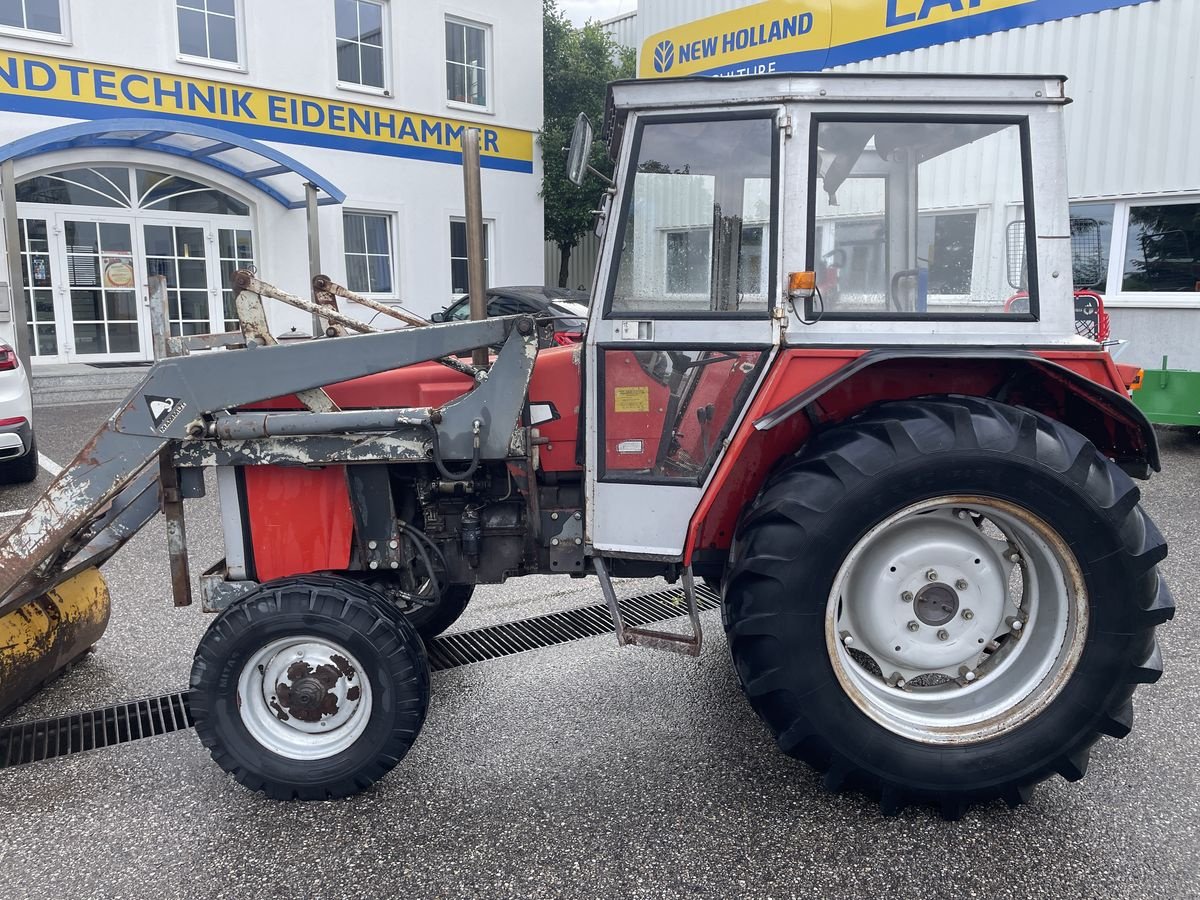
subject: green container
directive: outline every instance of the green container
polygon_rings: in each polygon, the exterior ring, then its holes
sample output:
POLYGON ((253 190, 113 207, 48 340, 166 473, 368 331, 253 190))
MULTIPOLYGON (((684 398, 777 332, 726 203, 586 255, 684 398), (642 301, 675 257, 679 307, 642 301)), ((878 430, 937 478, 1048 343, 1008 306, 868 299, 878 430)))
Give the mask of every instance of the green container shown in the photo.
POLYGON ((1156 370, 1145 368, 1141 388, 1133 392, 1133 401, 1153 424, 1200 426, 1200 372, 1167 369, 1167 357, 1163 357, 1163 368, 1156 370))

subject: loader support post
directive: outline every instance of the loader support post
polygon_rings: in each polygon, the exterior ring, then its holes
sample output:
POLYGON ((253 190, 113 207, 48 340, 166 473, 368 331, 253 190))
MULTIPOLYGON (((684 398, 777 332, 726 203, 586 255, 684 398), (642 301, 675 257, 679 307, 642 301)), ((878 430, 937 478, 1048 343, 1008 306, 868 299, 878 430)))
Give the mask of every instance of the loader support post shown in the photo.
MULTIPOLYGON (((479 131, 468 127, 462 134, 462 144, 467 242, 469 303, 471 320, 480 320, 487 317, 485 286, 483 227, 481 189, 481 171, 479 155, 479 131)), ((489 354, 487 348, 478 348, 473 353, 473 364, 477 367, 487 367, 489 354)))
POLYGON ((148 291, 149 311, 154 359, 158 361, 172 355, 170 348, 170 325, 166 275, 153 275, 148 278, 148 291))
MULTIPOLYGON (((309 181, 304 184, 305 194, 305 199, 309 270, 310 280, 321 273, 321 269, 318 204, 318 187, 309 181)), ((312 316, 313 338, 323 337, 326 325, 323 319, 315 311, 312 316)), ((318 303, 318 299, 314 292, 313 301, 318 303)))
POLYGON ((179 473, 174 464, 171 448, 167 447, 159 454, 159 479, 161 487, 161 507, 166 523, 167 543, 174 605, 178 607, 192 605, 191 583, 186 538, 183 503, 179 480, 179 473))

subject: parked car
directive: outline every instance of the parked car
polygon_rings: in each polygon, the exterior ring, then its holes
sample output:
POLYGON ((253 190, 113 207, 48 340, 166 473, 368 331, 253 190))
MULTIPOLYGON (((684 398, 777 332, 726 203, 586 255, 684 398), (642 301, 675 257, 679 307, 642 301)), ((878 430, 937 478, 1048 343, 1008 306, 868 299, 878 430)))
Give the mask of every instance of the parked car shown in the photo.
POLYGON ((0 339, 0 484, 28 483, 36 478, 38 471, 38 456, 32 423, 32 406, 29 380, 26 371, 20 364, 15 349, 0 339))
MULTIPOLYGON (((539 321, 539 334, 541 347, 580 343, 584 333, 588 312, 589 296, 587 292, 547 286, 492 287, 487 291, 488 316, 501 316, 517 314, 533 314, 539 321)), ((464 320, 470 317, 469 297, 465 295, 460 297, 444 310, 432 315, 432 322, 446 322, 464 320)))

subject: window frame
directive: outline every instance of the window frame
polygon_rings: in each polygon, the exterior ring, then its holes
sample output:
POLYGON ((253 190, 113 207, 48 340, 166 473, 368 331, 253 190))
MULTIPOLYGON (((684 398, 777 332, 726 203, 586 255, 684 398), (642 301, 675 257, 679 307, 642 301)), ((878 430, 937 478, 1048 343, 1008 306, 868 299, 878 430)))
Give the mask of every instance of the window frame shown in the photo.
POLYGON ((455 24, 484 31, 484 42, 485 64, 483 68, 486 103, 482 105, 449 99, 450 87, 448 67, 453 64, 470 68, 467 64, 455 62, 444 58, 442 67, 443 81, 443 97, 448 108, 484 114, 494 114, 494 81, 493 77, 494 61, 493 37, 494 27, 492 23, 473 19, 452 13, 446 13, 443 18, 443 50, 442 57, 446 56, 444 49, 445 41, 445 25, 455 24))
MULTIPOLYGON (((188 54, 183 51, 178 16, 179 0, 172 0, 172 14, 174 18, 174 30, 176 38, 176 60, 180 63, 237 72, 246 72, 245 0, 234 0, 234 30, 237 55, 236 61, 230 61, 218 58, 188 54)), ((209 13, 206 2, 204 11, 207 47, 208 19, 209 15, 226 16, 222 13, 209 13)))
MULTIPOLYGON (((943 124, 983 124, 1014 125, 1018 127, 1022 172, 1022 196, 1019 202, 1006 204, 1008 208, 1019 206, 1026 212, 1025 223, 1026 260, 1029 286, 1029 313, 952 313, 940 312, 912 313, 832 312, 819 306, 815 297, 805 300, 803 317, 808 320, 882 322, 990 322, 1023 323, 1040 321, 1040 286, 1038 269, 1031 137, 1029 115, 999 115, 916 113, 910 114, 813 112, 810 119, 807 186, 808 202, 805 214, 805 269, 815 272, 815 241, 819 164, 819 126, 827 122, 872 124, 885 123, 943 124)), ((980 221, 977 217, 975 253, 979 253, 978 230, 980 221)))
MULTIPOLYGON (((379 87, 372 85, 342 80, 338 71, 338 61, 337 54, 339 38, 336 27, 336 6, 332 5, 333 24, 332 35, 333 69, 336 89, 382 97, 392 97, 393 66, 392 62, 391 7, 389 0, 353 0, 357 4, 366 3, 380 7, 381 14, 381 29, 382 43, 381 48, 383 85, 379 87)), ((356 45, 362 46, 362 41, 355 41, 356 45)))
POLYGON ((773 106, 684 114, 638 115, 630 148, 620 205, 611 215, 616 215, 612 258, 605 287, 601 317, 606 320, 626 319, 691 321, 764 321, 772 319, 781 301, 777 287, 780 243, 782 226, 780 205, 781 167, 781 140, 780 107, 773 106), (615 293, 621 265, 621 254, 628 222, 628 212, 633 202, 634 186, 644 130, 649 125, 678 123, 727 122, 745 120, 768 120, 771 128, 770 223, 755 223, 770 226, 769 268, 766 303, 763 311, 680 310, 628 309, 614 310, 615 293))
POLYGON ((343 208, 342 213, 342 260, 346 278, 346 286, 352 291, 368 298, 399 300, 399 280, 397 242, 397 213, 388 210, 355 208, 343 208), (388 231, 387 245, 388 249, 389 270, 392 287, 390 291, 355 291, 349 283, 349 272, 348 257, 352 255, 368 259, 379 254, 352 252, 347 248, 346 231, 346 217, 352 215, 385 219, 388 231))
MULTIPOLYGON (((0 35, 57 44, 68 45, 73 43, 71 33, 70 0, 53 0, 58 3, 61 32, 48 32, 22 27, 0 24, 0 35)), ((39 0, 22 0, 22 10, 27 13, 28 6, 39 0)))
POLYGON ((1109 248, 1109 266, 1105 283, 1104 304, 1106 308, 1200 309, 1200 291, 1181 292, 1126 291, 1122 289, 1125 263, 1127 258, 1130 211, 1133 207, 1175 205, 1200 205, 1200 192, 1190 194, 1071 198, 1070 204, 1092 204, 1113 203, 1112 239, 1109 248))
MULTIPOLYGON (((485 292, 495 284, 495 273, 493 265, 495 260, 494 241, 496 219, 485 217, 483 221, 484 230, 485 268, 485 292)), ((446 231, 447 243, 447 260, 450 264, 450 288, 448 295, 453 302, 470 291, 459 292, 454 289, 453 276, 453 262, 457 259, 468 259, 468 257, 457 257, 453 255, 453 247, 452 226, 456 223, 461 223, 466 227, 466 219, 465 215, 451 214, 448 219, 449 226, 446 231)))

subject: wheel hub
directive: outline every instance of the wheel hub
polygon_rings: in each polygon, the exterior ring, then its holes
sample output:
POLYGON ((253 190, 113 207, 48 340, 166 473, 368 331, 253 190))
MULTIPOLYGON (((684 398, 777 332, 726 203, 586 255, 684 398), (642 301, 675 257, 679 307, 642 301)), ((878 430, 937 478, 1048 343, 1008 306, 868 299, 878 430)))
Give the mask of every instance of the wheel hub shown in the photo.
POLYGON ((957 613, 960 605, 958 595, 951 586, 941 583, 935 583, 922 588, 915 596, 914 611, 918 619, 927 626, 943 626, 953 619, 957 613))
POLYGON ((890 729, 923 741, 964 742, 1014 727, 1013 722, 1052 699, 1078 657, 1086 629, 1086 599, 1081 595, 1082 576, 1071 552, 1050 527, 1023 508, 989 498, 958 496, 925 500, 889 517, 864 535, 845 558, 830 595, 827 635, 837 677, 858 706, 890 729))
POLYGON ((295 758, 320 758, 336 753, 353 742, 365 727, 372 707, 369 686, 360 674, 361 666, 344 648, 323 640, 295 637, 275 641, 259 650, 245 666, 239 682, 240 710, 244 724, 257 740, 295 758))

